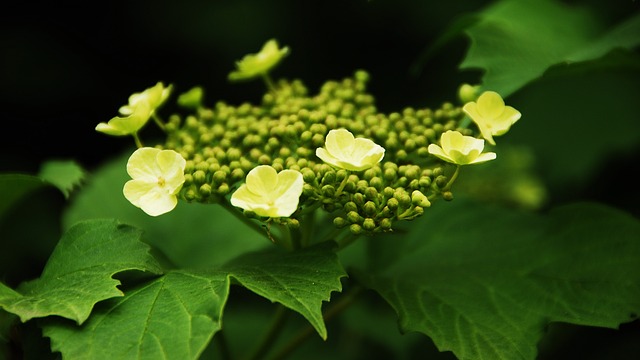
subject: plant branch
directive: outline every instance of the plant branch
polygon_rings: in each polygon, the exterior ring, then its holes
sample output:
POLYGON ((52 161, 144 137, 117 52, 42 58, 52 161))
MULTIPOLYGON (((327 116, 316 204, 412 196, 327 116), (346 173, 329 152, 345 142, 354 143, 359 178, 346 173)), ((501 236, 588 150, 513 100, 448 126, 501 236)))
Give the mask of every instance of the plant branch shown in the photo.
MULTIPOLYGON (((287 357, 312 335, 317 331, 310 325, 306 327, 295 337, 278 352, 274 356, 269 359, 271 360, 281 360, 287 357)), ((363 290, 361 286, 356 286, 347 294, 330 307, 323 315, 323 319, 326 323, 348 307, 363 290)))

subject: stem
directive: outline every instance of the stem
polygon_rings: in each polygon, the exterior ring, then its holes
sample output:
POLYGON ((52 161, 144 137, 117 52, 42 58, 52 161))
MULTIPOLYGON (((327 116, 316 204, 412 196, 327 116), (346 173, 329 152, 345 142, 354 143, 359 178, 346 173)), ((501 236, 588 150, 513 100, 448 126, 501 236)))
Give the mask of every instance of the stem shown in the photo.
MULTIPOLYGON (((279 360, 283 359, 289 355, 295 350, 317 330, 312 326, 310 325, 306 327, 295 337, 270 359, 273 360, 279 360)), ((360 286, 356 286, 346 295, 335 303, 324 313, 323 318, 324 322, 327 322, 333 318, 349 306, 362 291, 363 290, 360 286)))
POLYGON ((137 133, 137 132, 132 134, 133 137, 136 145, 138 149, 143 147, 143 145, 137 133))
POLYGON ((460 165, 456 165, 456 167, 455 171, 451 177, 448 182, 442 190, 445 191, 451 190, 450 189, 451 187, 455 181, 459 174, 461 167, 460 165))
POLYGON ((276 95, 276 88, 271 78, 268 73, 264 73, 263 72, 262 77, 268 89, 275 95, 276 95))
POLYGON ((334 196, 335 197, 337 198, 341 193, 345 186, 349 178, 350 174, 351 173, 347 171, 347 175, 346 176, 342 181, 339 186, 336 190, 334 196))
POLYGON ((219 204, 238 219, 257 232, 271 241, 276 242, 275 239, 271 239, 270 235, 266 234, 263 228, 258 224, 250 219, 240 212, 228 202, 225 198, 221 197, 218 202, 219 204))
POLYGON ((278 307, 274 316, 271 324, 268 330, 261 340, 251 353, 248 358, 250 360, 256 360, 260 359, 263 355, 267 354, 269 349, 273 344, 284 328, 286 321, 288 313, 287 308, 280 304, 278 304, 278 307))
POLYGON ((153 114, 151 116, 155 122, 160 128, 163 131, 165 131, 165 126, 161 119, 159 118, 155 112, 153 112, 153 114))

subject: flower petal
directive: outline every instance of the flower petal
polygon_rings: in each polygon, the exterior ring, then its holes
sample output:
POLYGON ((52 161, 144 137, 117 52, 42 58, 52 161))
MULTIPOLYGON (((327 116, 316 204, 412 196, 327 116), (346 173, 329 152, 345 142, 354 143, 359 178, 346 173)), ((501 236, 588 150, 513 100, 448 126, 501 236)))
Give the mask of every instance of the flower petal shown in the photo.
POLYGON ((331 154, 324 148, 317 148, 316 151, 316 156, 326 163, 338 167, 342 167, 342 162, 331 154))
POLYGON ((302 193, 304 182, 302 174, 298 171, 292 170, 282 170, 278 175, 278 184, 274 194, 277 194, 274 204, 277 211, 277 216, 282 217, 287 217, 294 213, 298 207, 300 196, 302 193))
POLYGON ((502 113, 504 109, 505 104, 501 96, 497 93, 493 91, 486 91, 482 94, 481 94, 477 101, 478 107, 478 111, 482 117, 491 119, 495 119, 499 117, 502 113))
POLYGON ((345 129, 333 129, 335 130, 330 130, 326 137, 325 146, 328 152, 333 156, 338 159, 343 160, 350 159, 354 151, 355 143, 355 139, 352 133, 345 129))
POLYGON ((127 164, 127 173, 134 179, 146 180, 150 182, 157 182, 158 178, 162 173, 157 163, 156 159, 161 150, 156 148, 144 147, 143 148, 137 149, 130 157, 127 164))
POLYGON ((479 155, 477 158, 468 164, 476 164, 485 162, 496 159, 496 153, 492 152, 487 152, 479 155))
POLYGON ((151 216, 158 216, 173 210, 177 204, 177 196, 169 194, 160 187, 155 187, 143 195, 139 200, 139 207, 146 213, 151 216))
POLYGON ((153 189, 156 185, 152 183, 146 181, 140 180, 130 180, 125 183, 123 189, 123 193, 126 199, 130 202, 136 207, 140 207, 140 199, 147 193, 153 189))
POLYGON ((276 186, 278 181, 277 172, 273 167, 266 165, 261 165, 254 168, 247 174, 246 179, 246 183, 248 190, 255 194, 262 195, 269 194, 273 192, 276 186))

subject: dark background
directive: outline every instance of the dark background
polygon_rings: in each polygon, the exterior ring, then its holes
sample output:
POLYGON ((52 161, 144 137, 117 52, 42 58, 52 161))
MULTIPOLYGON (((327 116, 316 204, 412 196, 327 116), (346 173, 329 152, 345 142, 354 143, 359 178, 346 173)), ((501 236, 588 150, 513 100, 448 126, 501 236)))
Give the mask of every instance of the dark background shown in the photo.
MULTIPOLYGON (((457 87, 464 82, 480 82, 480 72, 457 70, 469 45, 465 37, 456 38, 426 61, 420 73, 411 71, 424 53, 452 21, 489 3, 485 0, 435 1, 332 0, 318 1, 273 0, 224 0, 212 1, 194 0, 167 2, 147 0, 124 1, 119 0, 81 3, 33 1, 13 2, 0 13, 0 152, 0 171, 36 173, 43 161, 53 159, 74 159, 89 171, 134 143, 130 137, 113 137, 94 131, 95 126, 115 116, 130 94, 144 90, 159 81, 173 84, 178 93, 197 85, 205 87, 207 105, 222 100, 232 104, 259 100, 264 89, 260 81, 232 84, 227 81, 227 74, 234 69, 234 62, 246 54, 257 52, 267 39, 276 38, 281 45, 290 47, 291 53, 273 73, 274 77, 301 78, 313 94, 324 81, 351 76, 356 69, 366 69, 371 75, 370 91, 376 98, 379 109, 386 112, 400 110, 404 107, 438 106, 443 101, 455 100, 457 87)), ((548 358, 559 358, 578 353, 594 359, 602 348, 617 348, 622 351, 640 337, 638 322, 623 327, 623 331, 554 326, 554 338, 562 341, 546 345, 548 358)), ((633 176, 620 176, 619 170, 637 162, 637 151, 604 163, 599 175, 587 180, 580 192, 570 194, 571 199, 597 200, 637 213, 638 192, 622 194, 609 186, 613 175, 618 188, 634 189, 637 182, 633 176)), ((606 22, 614 23, 638 9, 638 2, 630 0, 602 1, 565 1, 594 7, 606 22)), ((557 193, 555 199, 568 200, 568 195, 557 193)))
POLYGON ((116 115, 119 107, 126 103, 129 95, 154 85, 158 81, 174 84, 177 93, 196 85, 205 86, 207 103, 223 100, 232 103, 259 100, 264 87, 260 82, 230 84, 225 76, 234 68, 234 62, 249 52, 257 52, 267 39, 276 38, 282 46, 289 46, 292 52, 273 73, 274 77, 301 78, 313 93, 327 79, 342 79, 361 67, 372 75, 370 90, 376 97, 381 110, 399 110, 406 106, 432 106, 446 100, 454 100, 457 86, 463 81, 478 81, 478 74, 458 72, 457 68, 466 50, 466 39, 461 38, 434 56, 420 74, 412 74, 410 70, 420 55, 455 17, 479 9, 486 1, 455 1, 443 6, 440 2, 351 0, 345 1, 262 1, 258 0, 161 2, 144 0, 132 1, 87 2, 68 6, 58 2, 15 2, 12 10, 4 9, 1 23, 2 63, 0 67, 3 155, 0 170, 36 171, 43 159, 71 157, 90 169, 111 153, 131 144, 131 138, 113 138, 94 131, 95 125, 116 115))

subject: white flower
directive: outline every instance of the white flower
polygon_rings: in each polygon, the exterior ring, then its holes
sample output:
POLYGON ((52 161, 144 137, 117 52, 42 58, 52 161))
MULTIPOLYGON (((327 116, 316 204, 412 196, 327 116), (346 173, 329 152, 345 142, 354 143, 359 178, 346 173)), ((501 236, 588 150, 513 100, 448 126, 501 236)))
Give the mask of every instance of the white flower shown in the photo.
POLYGON ((507 132, 514 123, 521 118, 521 113, 511 106, 506 106, 502 98, 498 93, 491 91, 485 91, 478 97, 477 102, 468 102, 463 106, 463 110, 477 125, 482 135, 490 144, 495 145, 494 136, 502 135, 507 132))
POLYGON ((325 148, 316 148, 316 154, 320 159, 329 164, 344 169, 355 171, 365 170, 380 162, 384 156, 385 149, 371 140, 363 138, 354 138, 354 134, 345 129, 330 130, 326 137, 325 148))
POLYGON ((237 70, 230 73, 229 72, 228 79, 234 81, 250 79, 258 76, 266 74, 280 62, 284 57, 288 55, 289 51, 288 47, 279 48, 278 43, 274 38, 265 43, 259 53, 245 55, 242 60, 236 62, 237 70))
POLYGON ((260 165, 251 170, 246 177, 246 183, 240 186, 232 195, 230 200, 231 204, 242 209, 254 212, 257 216, 272 217, 288 217, 296 211, 302 191, 304 182, 302 174, 298 171, 292 170, 283 170, 278 173, 273 167, 266 165, 260 165))
POLYGON ((143 147, 135 151, 130 157, 127 164, 127 172, 133 178, 124 185, 123 191, 125 198, 151 216, 158 216, 173 210, 177 203, 177 195, 185 181, 184 172, 186 161, 180 154, 172 150, 163 150, 147 147, 143 147))
POLYGON ((430 144, 428 148, 428 152, 437 157, 448 162, 460 165, 476 164, 492 160, 496 158, 496 154, 492 152, 482 153, 484 146, 484 140, 475 138, 470 136, 465 136, 459 132, 449 130, 442 134, 440 142, 441 146, 434 144, 430 144))

